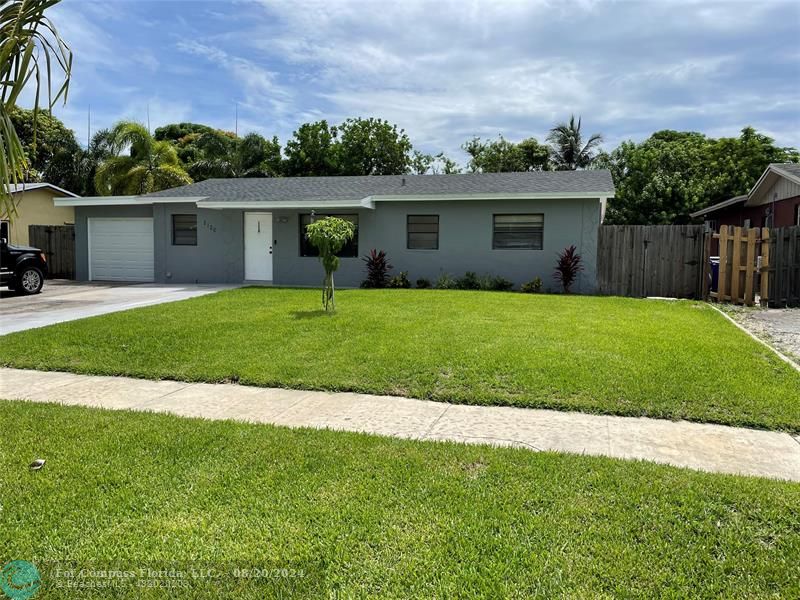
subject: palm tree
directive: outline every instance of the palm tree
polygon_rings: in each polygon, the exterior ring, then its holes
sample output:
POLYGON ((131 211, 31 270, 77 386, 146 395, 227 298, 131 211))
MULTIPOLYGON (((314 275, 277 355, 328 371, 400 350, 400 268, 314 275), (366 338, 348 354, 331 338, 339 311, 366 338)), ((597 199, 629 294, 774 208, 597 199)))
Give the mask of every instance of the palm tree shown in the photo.
POLYGON ((556 170, 574 170, 589 167, 595 159, 595 148, 604 140, 600 134, 592 134, 584 146, 581 134, 581 118, 579 117, 576 124, 574 115, 571 115, 568 123, 563 122, 558 124, 550 130, 547 140, 551 145, 551 155, 556 170))
POLYGON ((145 126, 136 122, 122 121, 113 128, 110 135, 110 141, 112 156, 104 161, 97 170, 95 177, 96 191, 102 195, 129 195, 144 194, 189 184, 193 181, 181 166, 174 146, 167 141, 156 141, 145 126), (129 154, 123 154, 127 149, 129 154))
POLYGON ((23 149, 9 114, 26 85, 30 83, 34 88, 34 145, 36 138, 36 122, 39 110, 40 91, 47 90, 47 111, 61 98, 66 102, 71 72, 72 54, 69 48, 59 35, 53 23, 44 14, 45 10, 56 4, 60 0, 0 0, 0 164, 0 215, 12 220, 16 213, 13 197, 10 192, 10 185, 22 181, 28 165, 23 149), (64 76, 54 95, 52 88, 51 68, 57 68, 64 76))
POLYGON ((201 135, 196 144, 201 152, 201 158, 192 163, 189 167, 190 174, 196 181, 211 178, 266 177, 278 175, 276 166, 280 161, 280 148, 276 138, 270 141, 258 134, 252 132, 241 139, 223 131, 215 130, 201 135))

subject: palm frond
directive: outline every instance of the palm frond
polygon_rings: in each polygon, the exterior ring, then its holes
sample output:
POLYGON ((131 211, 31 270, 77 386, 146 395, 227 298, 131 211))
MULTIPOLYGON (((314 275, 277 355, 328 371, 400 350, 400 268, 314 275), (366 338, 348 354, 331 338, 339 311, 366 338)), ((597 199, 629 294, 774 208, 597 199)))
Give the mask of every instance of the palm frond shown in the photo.
POLYGON ((9 114, 14 104, 28 84, 34 83, 34 146, 36 142, 36 127, 42 87, 46 87, 48 112, 61 97, 66 103, 72 66, 72 54, 67 44, 63 41, 54 25, 43 13, 61 0, 24 0, 10 1, 5 0, 0 3, 0 212, 12 219, 16 212, 9 186, 23 180, 27 167, 27 161, 19 139, 9 118, 9 114), (53 70, 55 66, 64 75, 59 77, 61 82, 53 95, 53 70))

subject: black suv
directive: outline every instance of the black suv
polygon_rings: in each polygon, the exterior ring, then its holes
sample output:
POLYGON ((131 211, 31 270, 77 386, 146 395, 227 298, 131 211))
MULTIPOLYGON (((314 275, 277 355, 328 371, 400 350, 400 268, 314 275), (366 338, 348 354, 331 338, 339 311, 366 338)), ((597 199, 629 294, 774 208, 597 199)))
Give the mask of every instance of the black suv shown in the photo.
POLYGON ((17 246, 9 244, 3 237, 0 241, 0 285, 6 285, 11 290, 15 290, 24 294, 35 294, 40 292, 48 272, 46 258, 40 249, 26 246, 17 246))

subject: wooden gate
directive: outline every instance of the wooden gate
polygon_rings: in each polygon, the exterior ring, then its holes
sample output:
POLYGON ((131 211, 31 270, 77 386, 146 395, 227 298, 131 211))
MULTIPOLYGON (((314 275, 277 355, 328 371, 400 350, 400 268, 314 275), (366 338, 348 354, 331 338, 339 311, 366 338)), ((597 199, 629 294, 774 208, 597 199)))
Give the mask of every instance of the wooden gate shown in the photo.
POLYGON ((599 293, 604 294, 637 297, 656 296, 682 298, 701 298, 701 285, 704 232, 703 225, 623 226, 603 225, 599 229, 597 264, 599 293))
POLYGON ((703 297, 719 301, 752 306, 758 298, 762 304, 766 303, 769 296, 770 246, 770 230, 766 228, 748 228, 723 226, 718 233, 710 232, 705 233, 703 272, 703 297), (718 264, 716 278, 713 274, 712 255, 718 245, 718 264), (716 279, 716 290, 711 284, 716 279))
POLYGON ((29 245, 42 249, 47 259, 50 278, 75 279, 75 234, 73 225, 52 226, 48 225, 29 225, 29 245))
POLYGON ((769 293, 768 297, 770 306, 782 307, 787 306, 795 307, 800 306, 800 226, 771 229, 770 237, 769 293))

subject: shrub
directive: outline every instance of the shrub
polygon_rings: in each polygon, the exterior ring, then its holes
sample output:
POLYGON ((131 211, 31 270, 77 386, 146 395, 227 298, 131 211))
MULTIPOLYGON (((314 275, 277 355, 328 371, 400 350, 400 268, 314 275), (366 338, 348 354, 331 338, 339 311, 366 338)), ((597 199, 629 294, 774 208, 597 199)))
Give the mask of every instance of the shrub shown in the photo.
POLYGON ((426 289, 431 288, 432 285, 430 280, 429 280, 425 278, 421 278, 417 280, 416 281, 416 287, 420 289, 426 289))
POLYGON ((481 280, 481 289, 492 291, 510 291, 513 287, 513 282, 501 276, 487 276, 481 280))
POLYGON ((466 272, 464 276, 457 279, 456 282, 456 288, 463 290, 477 290, 481 289, 481 281, 474 272, 466 272))
POLYGON ((411 284, 408 278, 408 271, 401 271, 399 274, 391 278, 388 284, 388 288, 410 288, 411 284))
POLYGON ((355 234, 355 226, 351 222, 335 217, 324 217, 310 224, 306 229, 306 236, 310 243, 319 250, 319 257, 325 272, 325 276, 323 281, 322 300, 323 307, 326 311, 335 309, 334 295, 335 291, 333 273, 339 268, 340 260, 336 255, 355 234))
POLYGON ((564 293, 570 293, 570 288, 576 279, 579 272, 583 270, 581 263, 581 256, 576 253, 576 247, 572 245, 558 255, 558 259, 554 275, 555 279, 561 282, 564 293))
POLYGON ((541 293, 543 283, 541 278, 537 277, 529 282, 524 283, 521 287, 521 292, 526 293, 541 293))
POLYGON ((442 273, 438 278, 436 284, 436 289, 457 289, 457 280, 450 275, 446 273, 442 273))
POLYGON ((382 288, 386 287, 389 280, 388 272, 393 268, 388 262, 386 254, 383 250, 379 251, 372 249, 368 255, 361 258, 366 263, 367 277, 361 284, 361 288, 382 288))

